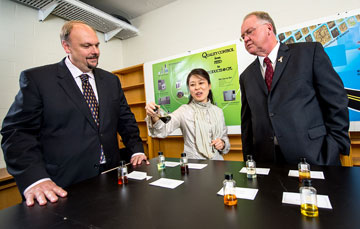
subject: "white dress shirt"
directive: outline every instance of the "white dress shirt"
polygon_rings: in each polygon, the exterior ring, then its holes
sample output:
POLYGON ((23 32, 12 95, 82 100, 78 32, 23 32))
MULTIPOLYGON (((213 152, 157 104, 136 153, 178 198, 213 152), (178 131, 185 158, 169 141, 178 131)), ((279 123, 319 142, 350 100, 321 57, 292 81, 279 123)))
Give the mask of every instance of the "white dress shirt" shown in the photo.
MULTIPOLYGON (((280 44, 278 41, 276 45, 273 49, 268 56, 272 64, 273 69, 275 72, 276 60, 277 56, 280 45, 280 44)), ((259 61, 260 63, 260 67, 263 78, 265 79, 266 63, 264 63, 265 56, 258 56, 259 61)))

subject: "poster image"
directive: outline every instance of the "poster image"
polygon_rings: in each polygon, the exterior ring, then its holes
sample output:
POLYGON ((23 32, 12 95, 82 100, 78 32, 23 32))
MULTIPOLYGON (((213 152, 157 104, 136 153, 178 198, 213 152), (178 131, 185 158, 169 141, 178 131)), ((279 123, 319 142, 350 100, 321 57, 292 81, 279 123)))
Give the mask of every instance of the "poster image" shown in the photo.
POLYGON ((317 41, 321 43, 329 57, 335 70, 339 75, 343 82, 348 94, 349 104, 349 116, 351 123, 350 130, 358 130, 354 122, 360 121, 360 12, 358 10, 351 13, 347 13, 343 15, 326 18, 326 20, 320 20, 315 23, 309 24, 304 24, 303 26, 283 32, 280 32, 277 36, 280 41, 287 44, 297 42, 308 42, 317 41))
POLYGON ((189 100, 189 92, 186 83, 187 76, 193 68, 203 68, 209 73, 211 82, 213 96, 215 105, 223 109, 225 120, 227 126, 236 126, 240 125, 240 112, 241 108, 239 84, 239 76, 237 56, 236 43, 218 48, 204 51, 156 63, 152 65, 152 72, 154 89, 155 103, 161 106, 161 108, 169 113, 174 111, 183 104, 187 104, 189 100))

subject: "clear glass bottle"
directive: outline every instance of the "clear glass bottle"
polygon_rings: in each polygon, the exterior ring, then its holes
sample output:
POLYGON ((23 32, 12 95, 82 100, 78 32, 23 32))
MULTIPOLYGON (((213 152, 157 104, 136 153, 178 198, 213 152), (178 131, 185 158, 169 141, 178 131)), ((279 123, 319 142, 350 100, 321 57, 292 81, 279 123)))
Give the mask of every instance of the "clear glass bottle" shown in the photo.
POLYGON ((165 158, 163 154, 163 152, 159 151, 158 154, 159 155, 158 158, 158 165, 157 163, 158 170, 162 170, 165 169, 165 158))
POLYGON ((252 179, 256 178, 257 177, 256 170, 256 162, 253 160, 252 155, 247 155, 246 167, 247 169, 247 178, 252 179))
POLYGON ((224 201, 224 204, 229 206, 233 206, 237 204, 237 198, 235 194, 235 190, 236 184, 235 180, 233 180, 233 174, 231 173, 225 173, 225 179, 223 182, 224 201))
POLYGON ((188 160, 186 156, 186 153, 181 153, 180 163, 181 173, 182 174, 187 174, 189 173, 188 164, 188 160))
POLYGON ((300 161, 298 165, 299 179, 299 180, 301 183, 303 179, 310 179, 310 165, 306 162, 306 158, 300 158, 300 161))
POLYGON ((311 180, 309 179, 303 179, 303 184, 299 191, 300 191, 301 207, 301 214, 302 214, 309 217, 318 217, 319 214, 317 204, 317 198, 316 193, 317 193, 315 188, 311 186, 311 180))
POLYGON ((127 168, 126 163, 125 161, 120 161, 120 166, 118 168, 118 184, 120 185, 127 184, 128 182, 128 180, 127 176, 128 172, 127 168))

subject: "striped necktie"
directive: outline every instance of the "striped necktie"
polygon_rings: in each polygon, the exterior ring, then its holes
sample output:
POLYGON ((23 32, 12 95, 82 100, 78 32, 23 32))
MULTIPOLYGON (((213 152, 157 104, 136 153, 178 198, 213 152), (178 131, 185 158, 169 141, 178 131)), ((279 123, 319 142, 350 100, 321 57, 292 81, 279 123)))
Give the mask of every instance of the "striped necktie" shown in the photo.
MULTIPOLYGON (((99 128, 99 110, 98 103, 91 85, 89 82, 89 75, 85 74, 80 75, 80 76, 82 83, 83 94, 86 102, 87 103, 89 107, 93 118, 96 123, 98 128, 99 128)), ((100 163, 105 163, 105 156, 103 151, 103 147, 101 144, 101 150, 100 163)))

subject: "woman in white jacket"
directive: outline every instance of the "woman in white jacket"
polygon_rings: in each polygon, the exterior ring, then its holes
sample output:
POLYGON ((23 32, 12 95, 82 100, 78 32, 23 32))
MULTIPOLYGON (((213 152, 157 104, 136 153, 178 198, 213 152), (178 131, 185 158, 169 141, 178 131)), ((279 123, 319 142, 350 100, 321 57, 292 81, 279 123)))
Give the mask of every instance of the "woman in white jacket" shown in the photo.
POLYGON ((190 95, 188 104, 183 105, 170 114, 171 118, 169 122, 165 123, 159 118, 159 106, 152 102, 146 105, 145 109, 147 114, 146 120, 149 130, 149 134, 153 137, 164 138, 171 134, 175 129, 180 128, 184 138, 184 151, 189 159, 204 159, 223 160, 222 155, 228 153, 230 146, 229 140, 227 134, 227 130, 222 109, 214 105, 209 74, 203 69, 193 69, 189 74, 187 78, 187 84, 190 95))

